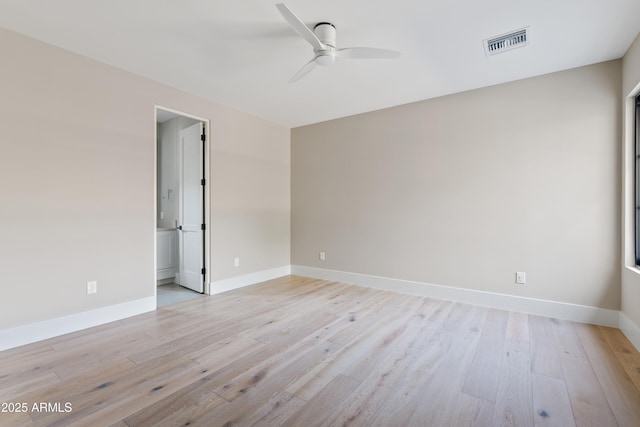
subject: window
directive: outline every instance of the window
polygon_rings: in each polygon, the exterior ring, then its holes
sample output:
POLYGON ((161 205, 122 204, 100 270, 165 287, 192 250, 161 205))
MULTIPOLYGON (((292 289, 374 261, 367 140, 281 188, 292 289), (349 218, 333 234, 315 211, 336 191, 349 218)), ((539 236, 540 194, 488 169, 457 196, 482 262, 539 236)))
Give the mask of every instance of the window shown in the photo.
POLYGON ((635 139, 635 262, 637 266, 640 266, 640 94, 638 94, 635 99, 635 131, 634 135, 635 139))

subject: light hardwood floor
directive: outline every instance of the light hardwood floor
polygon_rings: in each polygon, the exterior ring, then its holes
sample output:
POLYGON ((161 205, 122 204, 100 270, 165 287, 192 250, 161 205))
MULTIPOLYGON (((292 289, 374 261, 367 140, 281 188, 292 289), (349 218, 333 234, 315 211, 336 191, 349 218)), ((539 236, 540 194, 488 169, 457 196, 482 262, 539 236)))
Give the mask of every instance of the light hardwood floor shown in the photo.
POLYGON ((0 425, 161 426, 165 425, 347 426, 640 426, 640 355, 619 330, 312 279, 290 276, 250 287, 170 305, 153 312, 0 353, 0 403, 27 403, 27 413, 0 413, 0 425), (34 410, 33 404, 50 404, 41 411, 34 410))

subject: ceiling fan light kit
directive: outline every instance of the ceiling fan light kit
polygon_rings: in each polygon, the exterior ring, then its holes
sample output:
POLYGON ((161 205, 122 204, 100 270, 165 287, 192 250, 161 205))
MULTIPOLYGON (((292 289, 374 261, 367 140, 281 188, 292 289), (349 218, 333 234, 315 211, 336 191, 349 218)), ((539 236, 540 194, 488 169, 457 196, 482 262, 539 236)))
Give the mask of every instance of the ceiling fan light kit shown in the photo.
POLYGON ((312 30, 308 27, 283 3, 277 3, 276 7, 284 18, 295 31, 313 47, 314 57, 307 63, 295 74, 291 78, 288 82, 292 83, 297 81, 313 70, 316 65, 325 66, 333 64, 336 56, 343 58, 356 59, 391 59, 400 57, 400 53, 396 51, 385 49, 365 47, 355 47, 338 49, 336 42, 336 27, 332 24, 328 22, 320 22, 316 24, 312 30))

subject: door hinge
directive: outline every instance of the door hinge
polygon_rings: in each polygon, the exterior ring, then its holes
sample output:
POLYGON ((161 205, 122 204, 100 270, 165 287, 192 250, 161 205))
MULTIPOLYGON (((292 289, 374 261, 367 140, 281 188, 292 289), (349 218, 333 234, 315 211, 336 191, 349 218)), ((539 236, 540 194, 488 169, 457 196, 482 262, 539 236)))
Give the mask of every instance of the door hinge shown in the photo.
POLYGON ((201 230, 206 230, 206 224, 201 224, 201 230))
POLYGON ((201 274, 204 275, 206 274, 206 268, 202 268, 201 270, 201 274))
POLYGON ((203 131, 203 132, 201 136, 201 141, 204 142, 206 141, 206 136, 204 130, 203 131))
POLYGON ((206 181, 205 179, 201 179, 201 185, 204 186, 206 185, 206 181))

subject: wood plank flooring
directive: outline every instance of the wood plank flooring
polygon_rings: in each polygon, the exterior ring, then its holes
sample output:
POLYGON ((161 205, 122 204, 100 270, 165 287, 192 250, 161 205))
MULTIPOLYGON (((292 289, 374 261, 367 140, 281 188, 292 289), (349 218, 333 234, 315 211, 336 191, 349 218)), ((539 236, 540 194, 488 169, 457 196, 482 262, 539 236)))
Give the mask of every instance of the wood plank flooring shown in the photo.
POLYGON ((288 276, 253 286, 166 306, 153 312, 0 353, 0 426, 306 426, 613 426, 640 427, 640 355, 619 330, 294 276, 288 276))

